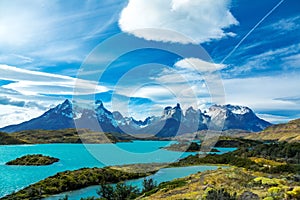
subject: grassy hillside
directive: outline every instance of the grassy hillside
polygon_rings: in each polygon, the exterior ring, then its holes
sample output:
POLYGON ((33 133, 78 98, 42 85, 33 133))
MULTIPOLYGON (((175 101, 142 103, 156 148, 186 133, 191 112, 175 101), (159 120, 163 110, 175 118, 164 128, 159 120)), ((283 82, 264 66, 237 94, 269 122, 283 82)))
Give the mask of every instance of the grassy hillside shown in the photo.
POLYGON ((284 175, 276 175, 259 172, 254 172, 240 168, 232 167, 225 169, 219 169, 215 171, 208 171, 192 175, 184 178, 178 179, 168 182, 162 183, 156 188, 148 193, 143 199, 149 199, 153 200, 166 199, 172 200, 173 199, 221 199, 245 199, 245 196, 252 195, 252 198, 247 198, 252 200, 259 199, 294 199, 298 199, 300 196, 297 192, 300 188, 298 183, 292 179, 287 177, 284 175), (231 196, 231 198, 224 198, 226 192, 227 193, 226 197, 231 196), (220 196, 216 196, 218 192, 220 196), (220 197, 222 193, 224 196, 220 197))
POLYGON ((0 133, 0 145, 16 144, 26 144, 26 142, 22 140, 18 139, 14 137, 9 134, 1 132, 0 133))
POLYGON ((244 138, 249 139, 261 140, 272 141, 279 141, 296 142, 300 142, 300 119, 296 119, 298 120, 293 120, 287 123, 273 125, 267 128, 263 131, 258 133, 255 133, 244 136, 244 138))

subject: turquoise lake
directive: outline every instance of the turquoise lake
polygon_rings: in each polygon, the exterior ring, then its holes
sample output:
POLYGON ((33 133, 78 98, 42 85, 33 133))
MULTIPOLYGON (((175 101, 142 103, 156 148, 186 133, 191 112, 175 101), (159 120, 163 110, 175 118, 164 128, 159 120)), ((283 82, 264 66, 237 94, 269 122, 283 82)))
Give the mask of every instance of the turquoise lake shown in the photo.
MULTIPOLYGON (((112 144, 90 144, 86 145, 80 144, 49 144, 27 145, 6 145, 0 146, 0 198, 15 191, 17 191, 31 184, 62 171, 69 170, 73 170, 85 167, 99 167, 115 165, 158 162, 173 162, 181 158, 182 158, 195 153, 184 153, 164 150, 159 148, 175 143, 173 141, 135 141, 131 142, 112 144), (29 154, 40 154, 52 156, 60 159, 60 161, 48 166, 6 166, 5 163, 16 158, 29 154)), ((217 148, 223 153, 234 150, 234 148, 217 148)))

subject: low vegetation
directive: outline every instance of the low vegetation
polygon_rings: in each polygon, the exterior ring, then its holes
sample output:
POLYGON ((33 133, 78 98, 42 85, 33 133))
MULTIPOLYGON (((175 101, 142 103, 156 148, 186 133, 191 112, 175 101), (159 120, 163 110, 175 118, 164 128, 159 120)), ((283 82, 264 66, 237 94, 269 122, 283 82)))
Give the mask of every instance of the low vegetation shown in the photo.
POLYGON ((33 166, 50 165, 54 163, 59 161, 59 159, 54 157, 46 156, 39 154, 36 154, 32 155, 26 155, 11 161, 7 162, 6 165, 24 165, 33 166))
POLYGON ((69 128, 71 129, 49 130, 32 130, 17 132, 9 134, 0 132, 0 145, 3 144, 5 145, 10 144, 38 144, 61 143, 80 143, 97 144, 108 143, 125 142, 129 142, 133 140, 168 140, 166 139, 158 138, 153 136, 145 137, 139 137, 139 135, 136 137, 123 133, 117 133, 109 132, 111 133, 97 132, 91 131, 88 129, 78 129, 80 130, 69 128))
POLYGON ((9 134, 1 132, 0 133, 0 145, 7 145, 22 144, 26 144, 26 142, 22 140, 18 139, 14 137, 9 134))
POLYGON ((162 199, 195 199, 214 200, 218 199, 233 200, 247 200, 270 199, 274 200, 279 199, 299 199, 299 182, 292 180, 287 180, 286 176, 251 171, 241 168, 232 167, 225 169, 220 169, 213 171, 208 171, 199 173, 183 178, 160 184, 160 185, 147 193, 144 199, 153 199, 157 200, 162 199))
MULTIPOLYGON (((196 152, 203 151, 205 150, 201 149, 201 145, 195 142, 181 142, 179 143, 171 144, 170 146, 164 147, 164 149, 172 151, 189 152, 196 152)), ((221 152, 217 150, 218 149, 213 148, 211 149, 210 149, 207 151, 214 152, 221 152)))
POLYGON ((124 141, 130 141, 131 138, 125 134, 123 135, 116 133, 111 133, 93 132, 87 129, 75 130, 77 129, 64 129, 60 130, 37 130, 23 131, 9 134, 16 139, 21 140, 27 143, 31 144, 35 144, 58 143, 110 143, 114 143, 124 141))
POLYGON ((176 162, 170 165, 175 167, 182 166, 196 165, 207 164, 222 164, 235 166, 253 170, 271 173, 300 173, 300 159, 299 155, 300 149, 300 143, 288 143, 283 143, 260 144, 252 147, 242 147, 237 150, 233 152, 226 153, 221 155, 191 155, 176 162))
POLYGON ((40 199, 47 196, 57 194, 64 192, 83 188, 88 186, 95 185, 103 184, 116 183, 127 180, 134 179, 147 176, 150 173, 129 173, 122 171, 117 170, 108 167, 104 168, 83 168, 78 170, 72 171, 67 171, 58 173, 43 180, 29 186, 17 192, 0 199, 12 200, 19 199, 40 199))

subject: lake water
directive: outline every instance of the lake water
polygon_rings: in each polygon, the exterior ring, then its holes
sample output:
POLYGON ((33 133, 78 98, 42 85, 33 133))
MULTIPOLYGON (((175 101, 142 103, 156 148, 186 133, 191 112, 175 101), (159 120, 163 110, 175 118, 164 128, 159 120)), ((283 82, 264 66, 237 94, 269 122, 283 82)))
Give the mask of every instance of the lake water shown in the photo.
MULTIPOLYGON (((4 196, 13 192, 21 189, 31 184, 62 171, 69 170, 73 170, 85 167, 100 167, 114 165, 159 162, 172 162, 195 153, 184 153, 164 150, 159 148, 170 145, 173 141, 134 141, 130 142, 113 144, 90 144, 86 145, 80 144, 50 144, 28 145, 12 145, 0 146, 0 197, 4 196), (60 159, 60 161, 48 166, 6 166, 5 163, 16 158, 29 154, 40 154, 52 156, 60 159)), ((234 148, 217 148, 223 153, 234 150, 234 148)))

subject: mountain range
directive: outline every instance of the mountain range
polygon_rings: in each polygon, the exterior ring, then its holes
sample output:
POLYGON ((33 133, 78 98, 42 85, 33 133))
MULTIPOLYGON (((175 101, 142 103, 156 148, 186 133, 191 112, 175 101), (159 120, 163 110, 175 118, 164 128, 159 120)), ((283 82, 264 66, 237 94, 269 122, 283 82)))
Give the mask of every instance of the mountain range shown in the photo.
POLYGON ((86 108, 75 105, 70 100, 66 100, 61 104, 57 105, 38 117, 19 124, 7 126, 0 129, 0 131, 9 133, 18 131, 39 129, 46 130, 54 130, 70 128, 87 128, 96 131, 135 134, 150 134, 159 137, 172 137, 180 134, 191 133, 202 130, 224 130, 237 129, 254 132, 261 131, 272 124, 258 117, 250 108, 244 106, 224 105, 214 105, 203 112, 199 109, 189 108, 184 112, 178 103, 175 107, 165 107, 161 116, 154 116, 148 117, 144 120, 136 120, 132 117, 125 117, 118 111, 111 112, 104 107, 102 101, 98 100, 94 103, 94 108, 86 108))

